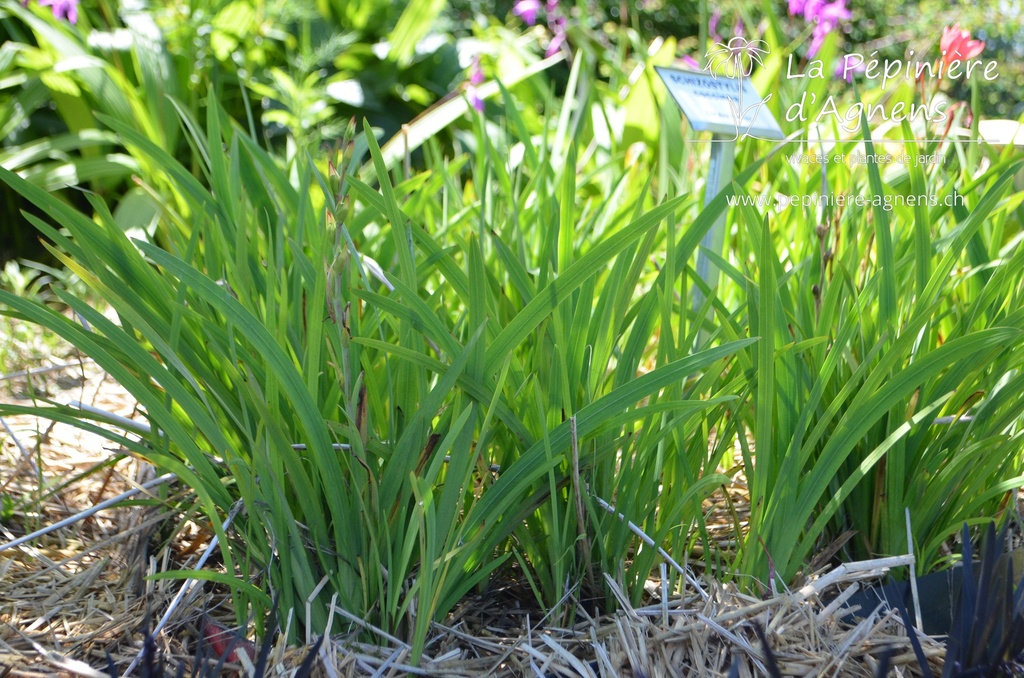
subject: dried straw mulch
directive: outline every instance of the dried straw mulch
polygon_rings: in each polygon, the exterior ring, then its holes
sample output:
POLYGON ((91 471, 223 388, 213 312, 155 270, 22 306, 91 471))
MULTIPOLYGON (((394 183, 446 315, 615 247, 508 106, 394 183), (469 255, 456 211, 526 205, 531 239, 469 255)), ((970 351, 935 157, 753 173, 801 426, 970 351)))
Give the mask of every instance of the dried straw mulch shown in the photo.
MULTIPOLYGON (((634 609, 612 580, 607 581, 619 600, 620 611, 594 619, 568 595, 565 603, 573 623, 558 624, 525 606, 528 596, 495 592, 463 602, 443 624, 436 625, 423 657, 415 663, 406 644, 349 616, 348 629, 336 629, 318 649, 317 676, 338 676, 725 676, 736 661, 742 676, 765 675, 767 659, 754 627, 761 626, 785 676, 870 676, 884 648, 893 648, 895 675, 915 675, 916 662, 898 615, 880 609, 860 621, 839 618, 840 598, 900 562, 889 559, 816 574, 802 589, 762 599, 743 595, 735 588, 701 577, 680 596, 662 597, 656 580, 650 583, 647 607, 634 609)), ((104 676, 108 652, 121 672, 139 656, 144 631, 168 610, 182 583, 176 580, 145 580, 145 573, 194 568, 211 535, 173 507, 189 490, 172 484, 158 491, 159 501, 113 508, 0 554, 0 676, 104 676)), ((21 416, 5 420, 9 431, 0 430, 0 491, 15 499, 40 498, 35 513, 16 512, 9 525, 0 525, 0 544, 59 520, 152 479, 152 470, 99 438, 65 426, 21 416)), ((30 390, 62 402, 77 400, 131 418, 135 403, 94 365, 66 355, 62 369, 0 381, 0 398, 23 403, 30 390)), ((209 630, 226 628, 234 618, 224 591, 198 586, 173 611, 156 644, 169 659, 188 663, 210 638, 209 630)), ((273 649, 270 675, 290 675, 314 645, 288 648, 280 640, 273 649)), ((941 663, 942 643, 922 636, 925 651, 937 667, 941 663)), ((230 668, 235 675, 246 675, 247 656, 242 651, 230 668)))

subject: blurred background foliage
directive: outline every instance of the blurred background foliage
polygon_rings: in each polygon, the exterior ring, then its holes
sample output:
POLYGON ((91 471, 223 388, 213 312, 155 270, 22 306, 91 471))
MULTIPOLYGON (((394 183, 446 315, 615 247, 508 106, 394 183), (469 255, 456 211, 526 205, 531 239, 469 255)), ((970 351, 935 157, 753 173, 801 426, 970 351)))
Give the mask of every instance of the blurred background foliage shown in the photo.
MULTIPOLYGON (((49 8, 7 0, 0 6, 0 163, 53 190, 68 185, 88 188, 102 196, 130 196, 118 219, 128 228, 145 226, 155 207, 130 182, 140 159, 107 136, 93 114, 96 110, 133 124, 175 157, 188 160, 190 150, 178 122, 180 116, 203 120, 207 87, 213 88, 224 110, 272 147, 287 152, 336 141, 347 120, 367 118, 387 139, 438 101, 457 93, 474 57, 480 55, 487 74, 501 76, 535 60, 545 43, 545 27, 527 27, 512 14, 513 0, 486 3, 476 0, 385 2, 378 0, 241 0, 202 2, 151 0, 102 1, 80 6, 76 25, 51 17, 49 8)), ((701 56, 697 44, 703 22, 708 39, 734 32, 762 38, 772 16, 792 40, 805 33, 803 18, 790 16, 786 2, 581 0, 561 5, 569 17, 569 44, 606 55, 594 61, 596 80, 615 81, 614 69, 627 73, 657 37, 674 39, 679 55, 701 56)), ((998 60, 1000 78, 986 85, 981 101, 989 117, 1015 118, 1024 112, 1018 95, 1024 86, 1024 24, 1019 0, 951 4, 937 0, 849 0, 852 19, 844 23, 836 51, 878 52, 881 59, 935 51, 939 27, 958 21, 987 43, 985 57, 998 60)), ((47 259, 20 211, 33 208, 4 186, 0 190, 0 263, 13 258, 47 259)), ((558 92, 568 76, 567 63, 547 71, 558 92)), ((63 199, 85 208, 84 196, 65 189, 63 199)), ((958 99, 969 99, 962 80, 951 93, 958 99)))

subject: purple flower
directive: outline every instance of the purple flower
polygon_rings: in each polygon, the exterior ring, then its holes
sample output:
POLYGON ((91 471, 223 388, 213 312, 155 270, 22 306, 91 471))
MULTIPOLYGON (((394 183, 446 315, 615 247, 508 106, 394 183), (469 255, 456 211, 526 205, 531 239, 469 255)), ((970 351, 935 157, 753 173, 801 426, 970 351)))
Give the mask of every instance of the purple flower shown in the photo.
POLYGON ((483 99, 478 94, 477 86, 483 83, 485 78, 480 63, 480 56, 478 55, 473 58, 470 68, 469 82, 465 87, 465 91, 467 98, 472 106, 479 112, 484 112, 485 106, 483 99))
POLYGON ((807 0, 788 0, 788 9, 790 16, 795 16, 803 14, 804 8, 807 0))
POLYGON ((512 14, 522 19, 527 25, 532 26, 536 23, 538 13, 541 7, 540 0, 516 0, 512 10, 512 14))
POLYGON ((549 43, 545 53, 546 57, 554 56, 561 48, 566 39, 566 17, 562 15, 552 16, 549 15, 549 28, 552 32, 552 38, 549 43))
POLYGON ((844 79, 848 82, 852 82, 853 75, 857 73, 862 73, 866 70, 862 58, 859 63, 850 64, 851 55, 846 55, 838 62, 834 74, 835 79, 844 79))
POLYGON ((469 80, 472 85, 481 85, 484 81, 485 77, 481 67, 480 55, 476 55, 473 59, 470 68, 470 76, 469 80))
POLYGON ((820 23, 824 23, 828 24, 833 28, 837 27, 841 21, 852 19, 852 14, 845 5, 845 0, 837 0, 827 4, 822 3, 817 10, 816 17, 820 23))
POLYGON ((699 63, 695 59, 688 55, 683 55, 680 60, 686 67, 697 71, 701 70, 699 63))
POLYGON ((712 42, 720 42, 721 38, 717 32, 718 25, 721 18, 721 11, 717 8, 715 8, 710 17, 708 23, 708 33, 712 42))
POLYGON ((812 58, 820 51, 826 37, 830 31, 828 30, 822 30, 822 24, 817 24, 812 34, 812 39, 807 52, 808 59, 812 58))
POLYGON ((79 0, 39 0, 40 6, 51 6, 54 17, 58 19, 66 19, 69 23, 74 24, 77 22, 77 7, 79 0))
POLYGON ((559 51, 565 41, 565 32, 554 35, 551 39, 545 52, 545 57, 551 57, 559 51))
POLYGON ((805 0, 802 13, 806 21, 813 22, 818 18, 820 13, 825 5, 827 0, 805 0))
POLYGON ((823 0, 806 0, 803 10, 805 19, 810 22, 816 22, 812 35, 812 40, 808 50, 808 58, 813 58, 821 48, 827 35, 838 27, 841 21, 850 19, 852 15, 845 5, 846 0, 836 0, 827 3, 823 0))
MULTIPOLYGON (((551 56, 558 52, 566 41, 566 15, 558 9, 560 0, 544 0, 543 9, 547 18, 547 25, 552 35, 546 50, 546 56, 551 56)), ((541 0, 516 0, 511 13, 520 18, 530 26, 535 25, 542 7, 541 0)))

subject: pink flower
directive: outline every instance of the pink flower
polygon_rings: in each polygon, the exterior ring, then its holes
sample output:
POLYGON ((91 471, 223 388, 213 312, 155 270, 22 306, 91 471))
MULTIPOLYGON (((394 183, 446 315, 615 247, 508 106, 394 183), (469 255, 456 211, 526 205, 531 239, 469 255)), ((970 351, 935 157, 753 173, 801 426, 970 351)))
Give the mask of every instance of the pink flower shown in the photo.
POLYGON ((833 75, 837 79, 841 78, 852 83, 853 75, 857 73, 863 73, 866 69, 863 62, 852 65, 849 64, 850 54, 842 58, 837 65, 833 75))
POLYGON ((818 8, 815 16, 820 23, 828 24, 833 29, 838 26, 841 21, 852 19, 852 14, 845 5, 846 0, 838 0, 823 5, 818 8))
POLYGON ((550 57, 558 53, 565 41, 565 32, 554 35, 549 42, 548 46, 545 51, 545 57, 550 57))
POLYGON ((808 48, 807 58, 812 58, 820 49, 827 35, 838 27, 841 21, 848 20, 853 17, 846 6, 846 0, 834 0, 830 2, 826 0, 788 0, 788 11, 791 16, 802 15, 806 21, 815 23, 811 43, 808 48))
POLYGON ((77 22, 77 7, 79 0, 39 0, 40 6, 51 6, 54 17, 58 19, 66 19, 69 23, 74 24, 77 22))
POLYGON ((985 42, 971 39, 970 32, 966 30, 961 30, 958 22, 951 27, 946 27, 939 42, 943 61, 947 66, 956 61, 962 61, 971 59, 981 54, 985 46, 985 42))
POLYGON ((472 85, 481 85, 484 81, 485 77, 481 67, 480 55, 476 55, 473 59, 470 68, 470 76, 469 80, 472 85))
POLYGON ((802 16, 806 21, 810 22, 814 21, 821 9, 828 0, 789 0, 788 5, 789 14, 792 16, 802 16))
MULTIPOLYGON (((548 44, 546 51, 546 56, 550 57, 559 51, 566 41, 566 17, 559 9, 559 0, 544 0, 543 9, 546 14, 548 28, 551 32, 552 37, 548 44)), ((520 18, 527 24, 531 26, 535 25, 542 7, 541 0, 516 0, 511 13, 520 18)))
POLYGON ((479 112, 483 113, 485 109, 485 105, 476 88, 472 85, 468 85, 465 91, 468 99, 472 107, 479 112))
POLYGON ((811 22, 815 21, 826 4, 828 0, 806 0, 802 13, 806 21, 811 22))
POLYGON ((721 38, 717 32, 718 25, 721 19, 721 11, 717 8, 715 8, 710 17, 708 23, 708 33, 712 42, 720 42, 721 38))
POLYGON ((552 32, 552 38, 549 43, 545 53, 546 58, 552 56, 558 52, 561 48, 566 39, 566 18, 562 15, 553 16, 549 15, 549 28, 552 32))
POLYGON ((822 0, 808 0, 803 8, 805 20, 816 22, 812 35, 812 40, 808 50, 808 58, 812 58, 820 49, 827 35, 837 28, 842 21, 851 19, 852 15, 845 5, 846 0, 837 0, 827 3, 822 0))
POLYGON ((522 19, 527 25, 532 26, 536 23, 537 17, 541 7, 540 0, 517 0, 512 9, 512 14, 522 19))
POLYGON ((698 62, 692 57, 688 55, 683 55, 680 59, 684 66, 693 70, 700 71, 701 68, 698 62))
POLYGON ((479 112, 484 112, 485 105, 477 90, 477 86, 483 83, 485 78, 481 67, 479 54, 473 58, 470 68, 469 84, 465 88, 466 95, 471 105, 479 112))

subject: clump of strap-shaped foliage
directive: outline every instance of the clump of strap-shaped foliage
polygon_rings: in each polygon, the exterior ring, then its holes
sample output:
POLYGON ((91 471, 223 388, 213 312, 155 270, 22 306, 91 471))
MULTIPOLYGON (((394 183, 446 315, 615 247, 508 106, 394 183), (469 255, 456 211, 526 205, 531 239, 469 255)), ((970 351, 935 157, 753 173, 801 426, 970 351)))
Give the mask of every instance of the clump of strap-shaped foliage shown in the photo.
MULTIPOLYGON (((1009 147, 976 173, 953 161, 933 171, 910 165, 904 175, 869 166, 791 167, 763 141, 741 141, 736 180, 705 207, 699 177, 677 170, 687 150, 676 130, 642 154, 629 150, 622 134, 597 134, 595 119, 614 120, 622 106, 606 88, 587 86, 587 58, 573 62, 564 98, 541 86, 509 91, 492 82, 488 114, 473 113, 454 152, 423 131, 422 165, 403 169, 368 127, 352 127, 329 158, 302 147, 282 158, 266 150, 211 100, 201 121, 185 106, 176 107, 192 156, 184 163, 123 118, 96 116, 99 124, 137 159, 138 188, 157 204, 154 237, 131 240, 105 200, 88 193, 86 212, 5 169, 0 179, 49 216, 26 215, 89 293, 61 294, 64 310, 0 292, 4 312, 49 327, 93 359, 137 399, 152 428, 144 437, 104 425, 103 417, 53 403, 0 406, 0 413, 34 413, 97 431, 187 483, 220 538, 224 570, 206 575, 231 587, 239 619, 268 610, 272 597, 318 634, 337 608, 409 640, 417 662, 432 624, 471 592, 513 571, 524 579, 542 607, 570 611, 574 599, 613 604, 602 577, 611 575, 638 602, 649 575, 672 554, 677 565, 698 541, 713 573, 752 588, 791 581, 815 551, 852 529, 845 556, 905 552, 908 506, 920 569, 931 569, 963 522, 998 514, 1020 481, 1024 316, 1019 206, 1011 181, 1022 165, 1009 147), (793 194, 832 191, 882 197, 900 193, 963 196, 960 205, 835 210, 732 208, 727 253, 706 252, 723 274, 711 288, 691 268, 699 243, 735 194, 793 194), (707 531, 701 502, 743 471, 751 500, 750 520, 721 542, 707 531), (532 93, 544 117, 516 100, 532 93), (693 285, 701 286, 701 308, 690 306, 693 285), (220 526, 240 503, 229 534, 220 526)), ((649 113, 671 130, 674 112, 652 105, 649 113)), ((685 589, 685 569, 672 567, 670 587, 685 589)), ((931 141, 911 154, 935 152, 931 141)))

